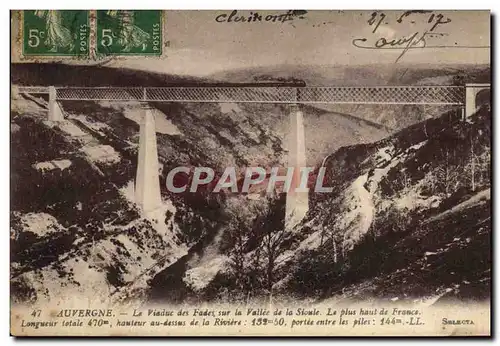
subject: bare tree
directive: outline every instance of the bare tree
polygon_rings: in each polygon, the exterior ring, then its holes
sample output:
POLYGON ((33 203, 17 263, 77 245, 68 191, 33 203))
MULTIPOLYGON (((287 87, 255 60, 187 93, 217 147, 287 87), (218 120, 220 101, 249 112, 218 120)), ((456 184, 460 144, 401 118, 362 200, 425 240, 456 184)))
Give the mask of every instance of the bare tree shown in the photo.
POLYGON ((337 245, 335 240, 334 237, 332 237, 330 238, 333 248, 333 261, 335 265, 338 261, 337 245))
POLYGON ((450 197, 453 191, 457 189, 460 183, 460 171, 457 166, 452 164, 452 155, 450 155, 450 151, 447 147, 443 149, 444 157, 444 161, 443 166, 439 167, 437 171, 437 175, 439 183, 443 188, 446 197, 450 197))
POLYGON ((275 271, 277 263, 278 257, 283 253, 282 246, 283 241, 287 233, 284 228, 279 230, 267 232, 266 233, 263 238, 262 243, 263 254, 265 262, 265 266, 266 288, 269 293, 272 294, 272 288, 275 282, 275 271))
POLYGON ((476 182, 475 178, 476 172, 476 166, 478 162, 478 158, 475 154, 474 149, 474 141, 472 137, 470 145, 470 160, 468 165, 469 171, 470 169, 471 187, 472 191, 474 192, 476 188, 476 182))
POLYGON ((487 180, 487 184, 491 183, 490 182, 491 176, 490 178, 491 170, 491 149, 490 144, 489 142, 485 144, 483 148, 482 153, 479 158, 480 166, 480 174, 481 182, 485 179, 487 180))
POLYGON ((408 173, 406 169, 403 169, 401 172, 400 183, 403 189, 403 191, 406 191, 410 189, 411 187, 411 177, 408 173))
POLYGON ((231 250, 229 258, 229 265, 232 273, 235 280, 236 286, 239 292, 244 292, 246 282, 245 269, 245 246, 248 235, 249 230, 246 224, 242 221, 238 220, 236 226, 230 232, 231 239, 234 244, 231 250))
POLYGON ((258 218, 255 227, 256 234, 259 240, 258 242, 262 257, 264 280, 264 288, 271 300, 273 285, 277 282, 276 271, 279 257, 283 254, 285 250, 283 244, 289 233, 285 227, 284 217, 285 211, 284 199, 276 199, 271 201, 267 212, 258 218))
POLYGON ((470 157, 468 163, 466 167, 469 172, 470 176, 470 185, 472 191, 476 191, 479 185, 483 184, 484 178, 489 179, 490 168, 491 162, 491 149, 489 143, 482 145, 475 143, 474 139, 471 139, 470 148, 470 157))
POLYGON ((245 284, 246 282, 247 298, 247 306, 251 295, 256 295, 261 287, 262 279, 261 275, 262 271, 261 257, 261 248, 257 247, 251 254, 251 259, 248 267, 245 274, 246 278, 245 284))

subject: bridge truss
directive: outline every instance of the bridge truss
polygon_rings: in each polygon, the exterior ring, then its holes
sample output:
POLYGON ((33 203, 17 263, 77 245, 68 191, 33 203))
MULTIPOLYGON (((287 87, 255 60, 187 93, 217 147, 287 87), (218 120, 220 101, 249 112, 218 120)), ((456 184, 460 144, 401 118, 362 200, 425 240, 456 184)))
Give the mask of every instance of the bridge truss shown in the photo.
MULTIPOLYGON (((236 87, 232 86, 224 87, 179 87, 54 87, 55 101, 68 101, 72 100, 91 101, 113 101, 128 102, 132 101, 147 102, 225 102, 248 103, 276 103, 293 104, 297 103, 312 104, 316 103, 335 104, 383 104, 402 105, 406 104, 423 105, 465 105, 466 88, 462 86, 369 86, 335 87, 236 87)), ((50 87, 24 87, 18 87, 18 93, 41 94, 49 93, 50 87)))

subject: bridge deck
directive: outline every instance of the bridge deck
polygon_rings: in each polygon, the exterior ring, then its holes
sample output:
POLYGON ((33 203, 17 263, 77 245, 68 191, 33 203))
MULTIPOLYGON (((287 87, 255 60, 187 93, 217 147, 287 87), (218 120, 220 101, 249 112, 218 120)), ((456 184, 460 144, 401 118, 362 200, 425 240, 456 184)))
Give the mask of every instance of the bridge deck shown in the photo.
MULTIPOLYGON (((233 102, 256 103, 321 103, 344 104, 392 104, 463 105, 465 101, 465 87, 461 86, 384 86, 304 87, 237 87, 231 86, 229 87, 56 87, 56 100, 118 101, 167 102, 233 102)), ((18 87, 20 93, 36 93, 41 94, 50 92, 48 87, 18 87)))

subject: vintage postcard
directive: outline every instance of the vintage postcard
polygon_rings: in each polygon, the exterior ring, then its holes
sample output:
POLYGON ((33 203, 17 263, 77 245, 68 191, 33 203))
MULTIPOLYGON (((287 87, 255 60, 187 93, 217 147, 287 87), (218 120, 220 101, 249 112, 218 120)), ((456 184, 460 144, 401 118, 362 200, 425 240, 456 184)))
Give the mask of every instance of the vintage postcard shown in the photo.
POLYGON ((221 10, 199 11, 145 10, 51 10, 11 11, 11 80, 10 129, 11 151, 10 259, 11 335, 18 336, 491 336, 491 124, 490 11, 377 10, 355 11, 331 10, 221 10))

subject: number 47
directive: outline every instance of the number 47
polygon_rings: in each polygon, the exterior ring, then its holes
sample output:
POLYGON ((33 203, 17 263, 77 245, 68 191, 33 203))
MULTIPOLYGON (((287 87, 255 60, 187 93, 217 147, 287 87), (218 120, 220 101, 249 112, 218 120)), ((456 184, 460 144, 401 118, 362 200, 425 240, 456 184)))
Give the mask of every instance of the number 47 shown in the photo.
POLYGON ((33 313, 32 311, 31 316, 36 317, 40 317, 41 313, 41 310, 33 310, 33 313))

